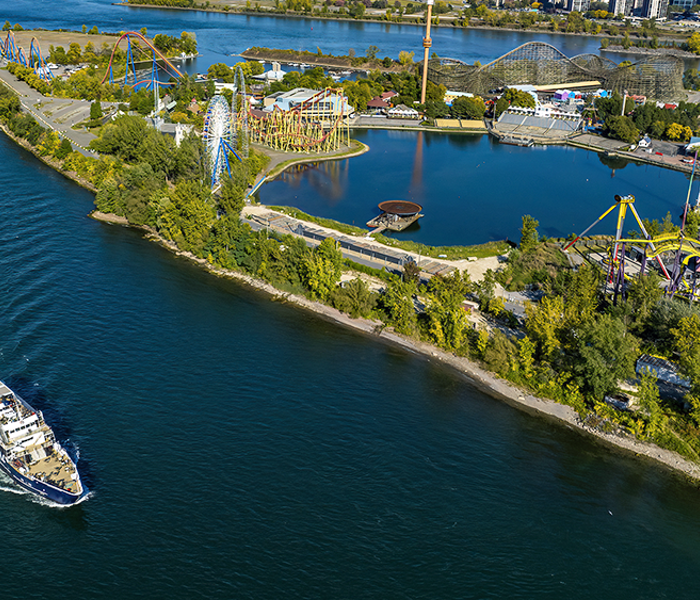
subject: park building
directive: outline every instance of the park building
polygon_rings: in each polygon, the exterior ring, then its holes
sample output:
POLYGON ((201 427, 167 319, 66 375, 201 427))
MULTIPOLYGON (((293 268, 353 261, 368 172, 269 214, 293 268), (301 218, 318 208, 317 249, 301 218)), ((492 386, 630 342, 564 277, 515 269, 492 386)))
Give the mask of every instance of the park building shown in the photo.
POLYGON ((346 97, 340 94, 304 88, 297 88, 284 92, 277 92, 266 97, 263 102, 263 111, 270 112, 277 110, 284 111, 299 110, 302 116, 306 116, 307 111, 312 116, 330 117, 342 115, 350 115, 354 112, 354 108, 350 106, 346 97))

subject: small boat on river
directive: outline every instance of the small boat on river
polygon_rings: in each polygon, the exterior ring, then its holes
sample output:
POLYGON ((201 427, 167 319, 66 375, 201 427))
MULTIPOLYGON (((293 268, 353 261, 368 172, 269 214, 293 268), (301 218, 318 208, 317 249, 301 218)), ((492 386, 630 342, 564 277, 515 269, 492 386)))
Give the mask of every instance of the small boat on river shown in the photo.
POLYGON ((74 461, 56 439, 52 430, 45 422, 41 411, 36 410, 4 384, 0 381, 0 468, 6 473, 21 487, 39 496, 61 505, 72 505, 83 499, 88 491, 82 483, 74 461))

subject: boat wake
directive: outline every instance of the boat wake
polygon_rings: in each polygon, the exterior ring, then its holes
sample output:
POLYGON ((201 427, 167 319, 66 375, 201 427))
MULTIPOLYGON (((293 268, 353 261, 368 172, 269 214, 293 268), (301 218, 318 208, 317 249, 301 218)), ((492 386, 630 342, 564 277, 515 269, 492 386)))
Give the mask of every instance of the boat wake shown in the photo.
POLYGON ((39 496, 15 484, 11 478, 3 472, 0 471, 0 492, 6 492, 27 497, 31 502, 51 508, 64 509, 80 504, 87 500, 93 496, 93 491, 90 491, 76 502, 70 505, 60 504, 39 496))
POLYGON ((0 485, 0 492, 6 492, 13 493, 19 495, 32 495, 28 492, 18 487, 17 488, 7 487, 0 485))

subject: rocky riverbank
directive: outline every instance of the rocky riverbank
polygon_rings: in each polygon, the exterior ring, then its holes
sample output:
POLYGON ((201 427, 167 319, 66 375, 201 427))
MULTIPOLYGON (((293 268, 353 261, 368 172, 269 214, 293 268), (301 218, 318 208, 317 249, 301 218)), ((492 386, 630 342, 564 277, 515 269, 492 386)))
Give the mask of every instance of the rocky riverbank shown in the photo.
MULTIPOLYGON (((263 280, 255 278, 240 272, 217 267, 190 253, 181 251, 173 242, 165 239, 149 228, 142 228, 149 239, 164 246, 179 256, 195 263, 217 276, 236 280, 266 294, 276 301, 281 301, 315 313, 323 318, 371 336, 386 343, 392 344, 450 366, 465 376, 470 383, 482 391, 500 399, 522 410, 556 420, 583 434, 593 436, 608 446, 650 459, 687 477, 696 482, 700 482, 700 466, 673 452, 631 437, 606 433, 585 425, 571 407, 549 400, 537 397, 485 370, 471 360, 451 354, 429 344, 399 334, 379 321, 364 319, 353 319, 336 309, 299 295, 282 292, 263 280)), ((95 211, 90 215, 95 219, 109 223, 121 223, 117 215, 108 215, 95 211)))

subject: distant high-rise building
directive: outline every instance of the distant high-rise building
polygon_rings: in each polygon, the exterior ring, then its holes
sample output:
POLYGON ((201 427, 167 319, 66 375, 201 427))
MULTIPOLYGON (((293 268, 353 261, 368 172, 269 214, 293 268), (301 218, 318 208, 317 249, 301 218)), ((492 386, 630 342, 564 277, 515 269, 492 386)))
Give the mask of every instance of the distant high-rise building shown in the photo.
POLYGON ((634 0, 610 0, 609 5, 609 11, 615 15, 621 15, 626 16, 631 14, 632 6, 634 0))
POLYGON ((648 19, 653 18, 666 17, 668 8, 668 0, 644 0, 642 7, 642 11, 641 16, 648 19))
POLYGON ((591 2, 591 0, 568 0, 567 5, 567 10, 572 12, 577 11, 583 13, 589 10, 591 2))

